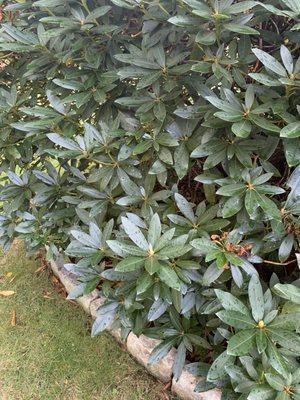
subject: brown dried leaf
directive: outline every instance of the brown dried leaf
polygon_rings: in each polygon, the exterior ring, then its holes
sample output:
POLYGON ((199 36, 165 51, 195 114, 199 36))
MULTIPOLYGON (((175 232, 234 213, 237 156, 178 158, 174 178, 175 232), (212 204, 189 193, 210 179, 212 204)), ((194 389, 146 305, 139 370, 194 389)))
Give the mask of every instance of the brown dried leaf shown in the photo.
POLYGON ((11 322, 11 326, 16 326, 17 322, 16 312, 14 309, 12 312, 11 322))
POLYGON ((42 273, 45 269, 45 268, 46 267, 42 266, 40 267, 36 270, 35 271, 36 274, 38 274, 42 273))
POLYGON ((0 292, 0 296, 2 296, 7 297, 12 295, 15 294, 15 291, 9 290, 3 290, 1 291, 0 292))
POLYGON ((50 291, 45 291, 43 295, 43 298, 53 300, 53 295, 52 297, 53 293, 50 291))
POLYGON ((52 283, 55 285, 59 284, 59 280, 54 276, 52 276, 52 283))

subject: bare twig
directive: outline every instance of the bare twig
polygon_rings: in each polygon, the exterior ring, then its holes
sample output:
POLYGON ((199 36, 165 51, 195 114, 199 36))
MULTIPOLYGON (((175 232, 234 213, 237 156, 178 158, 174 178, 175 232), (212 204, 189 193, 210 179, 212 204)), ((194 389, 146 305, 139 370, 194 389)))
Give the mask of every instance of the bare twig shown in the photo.
POLYGON ((289 265, 297 261, 298 260, 294 259, 287 262, 283 262, 285 263, 278 262, 267 260, 263 260, 264 263, 275 265, 279 265, 284 266, 289 265))

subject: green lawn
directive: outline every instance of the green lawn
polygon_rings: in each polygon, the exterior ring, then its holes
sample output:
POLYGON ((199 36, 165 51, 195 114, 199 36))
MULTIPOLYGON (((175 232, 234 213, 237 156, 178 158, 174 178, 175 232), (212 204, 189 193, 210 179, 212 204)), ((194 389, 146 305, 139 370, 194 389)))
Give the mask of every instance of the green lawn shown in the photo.
POLYGON ((94 339, 90 338, 90 329, 91 321, 79 307, 64 300, 52 284, 46 271, 39 275, 35 272, 40 265, 35 261, 26 257, 24 249, 21 244, 17 244, 10 252, 0 258, 0 291, 7 290, 16 291, 13 295, 6 297, 0 296, 0 400, 138 400, 163 400, 168 399, 162 385, 153 379, 124 352, 109 335, 104 334, 94 339), (12 325, 12 315, 15 310, 17 321, 16 326, 12 325))

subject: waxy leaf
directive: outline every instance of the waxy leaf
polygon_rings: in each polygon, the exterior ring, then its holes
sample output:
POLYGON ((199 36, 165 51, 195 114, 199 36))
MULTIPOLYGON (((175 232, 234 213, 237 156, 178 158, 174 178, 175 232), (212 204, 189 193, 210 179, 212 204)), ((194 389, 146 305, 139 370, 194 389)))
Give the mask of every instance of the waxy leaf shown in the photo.
POLYGON ((266 68, 272 71, 276 74, 280 76, 284 77, 287 75, 286 71, 282 65, 272 56, 264 51, 260 49, 252 49, 252 50, 255 55, 262 63, 266 68))
POLYGON ((148 250, 149 246, 149 245, 139 227, 133 224, 128 218, 124 217, 122 217, 122 225, 125 231, 130 238, 137 246, 143 250, 148 250))
POLYGON ((276 284, 273 289, 273 290, 277 295, 293 302, 297 304, 300 304, 300 288, 296 287, 295 285, 289 284, 276 284))
POLYGON ((254 346, 255 343, 254 340, 256 332, 254 329, 246 329, 240 331, 230 338, 229 343, 228 341, 227 353, 231 355, 240 356, 247 355, 254 346))
POLYGON ((253 274, 251 278, 249 283, 248 290, 249 300, 251 305, 252 313, 253 317, 256 322, 263 320, 264 314, 264 299, 262 287, 259 278, 257 274, 253 274))
POLYGON ((215 382, 213 381, 218 381, 222 378, 227 374, 224 366, 228 366, 233 364, 235 360, 235 357, 229 354, 225 351, 219 355, 214 361, 211 366, 207 375, 207 377, 208 381, 215 382))
POLYGON ((128 257, 116 264, 115 270, 119 272, 126 272, 133 271, 142 267, 145 263, 145 259, 144 259, 137 257, 128 257))

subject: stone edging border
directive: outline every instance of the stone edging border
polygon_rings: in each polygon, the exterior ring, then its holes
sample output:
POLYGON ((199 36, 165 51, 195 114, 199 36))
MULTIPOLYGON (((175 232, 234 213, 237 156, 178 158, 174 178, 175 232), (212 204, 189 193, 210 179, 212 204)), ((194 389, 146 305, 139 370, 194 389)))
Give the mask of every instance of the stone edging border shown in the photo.
MULTIPOLYGON (((184 369, 181 376, 177 382, 172 378, 172 366, 176 349, 172 349, 166 357, 154 365, 148 365, 149 356, 154 347, 159 343, 159 340, 153 339, 142 335, 138 337, 132 332, 127 337, 125 343, 121 338, 121 334, 119 329, 108 328, 107 331, 120 343, 125 346, 128 352, 156 378, 165 383, 171 382, 171 391, 183 400, 221 400, 221 392, 215 389, 200 393, 195 393, 194 389, 198 380, 186 369, 184 369)), ((53 272, 59 279, 68 293, 78 285, 75 275, 66 270, 63 263, 63 258, 61 257, 54 261, 50 261, 50 265, 53 272)), ((91 294, 78 298, 77 301, 87 313, 96 319, 96 311, 103 302, 103 298, 99 297, 99 293, 96 289, 91 294)))

